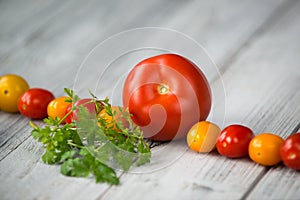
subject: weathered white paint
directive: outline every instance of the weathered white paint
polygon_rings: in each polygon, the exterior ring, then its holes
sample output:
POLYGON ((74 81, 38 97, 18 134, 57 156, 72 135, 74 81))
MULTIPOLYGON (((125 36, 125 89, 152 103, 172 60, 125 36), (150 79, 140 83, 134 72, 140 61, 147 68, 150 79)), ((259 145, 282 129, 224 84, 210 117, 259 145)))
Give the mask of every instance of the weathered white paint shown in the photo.
MULTIPOLYGON (((224 81, 226 92, 226 118, 224 126, 234 123, 242 123, 252 128, 256 134, 263 132, 273 132, 284 137, 290 134, 299 123, 300 115, 300 109, 297 105, 300 99, 299 87, 300 65, 298 58, 300 43, 297 39, 300 31, 300 27, 296 22, 299 17, 300 4, 299 3, 281 16, 280 20, 275 22, 266 30, 254 39, 250 43, 230 65, 222 76, 224 81)), ((121 178, 127 179, 123 187, 114 187, 104 195, 104 199, 123 198, 137 198, 171 199, 178 198, 197 199, 201 198, 210 199, 241 199, 247 197, 250 191, 256 194, 252 199, 257 199, 262 196, 266 198, 294 199, 298 197, 299 181, 294 181, 300 178, 299 172, 292 171, 286 168, 281 168, 281 175, 286 174, 289 178, 285 178, 285 187, 279 187, 284 183, 280 184, 281 179, 275 178, 278 173, 275 168, 268 169, 253 163, 249 160, 230 160, 214 154, 202 157, 188 150, 178 161, 168 168, 149 174, 138 175, 126 174, 121 178), (272 196, 268 196, 269 184, 273 181, 271 193, 275 192, 272 196), (144 184, 136 185, 142 179, 144 184), (138 190, 144 191, 140 193, 134 193, 138 190)))
MULTIPOLYGON (((218 122, 221 128, 232 123, 242 123, 249 126, 257 133, 265 131, 273 132, 285 137, 300 124, 299 92, 300 70, 298 55, 300 44, 299 35, 300 31, 299 20, 300 3, 295 1, 225 1, 220 2, 192 1, 173 2, 150 1, 129 3, 124 1, 117 2, 87 1, 38 1, 31 5, 27 1, 15 1, 0 2, 0 38, 0 73, 18 73, 24 75, 33 87, 44 87, 54 92, 56 96, 63 94, 62 87, 71 87, 79 65, 91 48, 112 34, 131 28, 147 26, 156 26, 175 29, 192 37, 205 46, 223 73, 222 77, 226 91, 226 106, 225 121, 222 125, 222 116, 210 116, 210 119, 218 122)), ((150 173, 120 173, 122 185, 113 187, 103 184, 96 185, 92 179, 67 178, 59 174, 59 166, 49 166, 42 163, 40 157, 43 151, 42 147, 30 137, 30 128, 26 119, 17 114, 8 114, 0 111, 0 178, 2 182, 0 186, 1 199, 139 199, 239 199, 247 197, 251 199, 263 198, 296 199, 299 195, 299 173, 281 166, 269 169, 255 164, 248 159, 234 160, 219 156, 216 152, 206 155, 197 154, 187 149, 185 141, 177 142, 167 146, 171 153, 155 156, 150 169, 155 169, 163 157, 175 157, 174 161, 150 173), (181 154, 177 156, 173 153, 180 150, 181 154)), ((211 72, 207 72, 213 88, 220 89, 220 80, 211 72)), ((115 71, 107 80, 108 85, 118 79, 122 73, 115 71)), ((216 109, 224 104, 224 99, 214 99, 216 109)), ((159 153, 167 145, 161 145, 152 150, 159 153)), ((98 75, 92 71, 88 79, 98 75)), ((88 82, 80 87, 85 88, 88 82)), ((149 170, 145 165, 142 169, 149 170)), ((136 42, 144 40, 137 38, 136 42)))

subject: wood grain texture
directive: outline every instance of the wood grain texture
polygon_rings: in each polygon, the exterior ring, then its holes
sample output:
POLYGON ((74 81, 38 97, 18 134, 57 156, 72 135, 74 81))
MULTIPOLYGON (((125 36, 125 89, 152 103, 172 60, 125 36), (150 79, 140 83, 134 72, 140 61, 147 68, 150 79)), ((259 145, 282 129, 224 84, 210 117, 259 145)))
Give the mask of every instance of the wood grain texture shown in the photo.
MULTIPOLYGON (((100 21, 105 21, 109 24, 115 24, 115 18, 109 16, 109 12, 114 6, 113 2, 105 7, 100 6, 102 2, 95 1, 82 5, 82 1, 74 1, 64 7, 62 11, 57 14, 52 16, 49 20, 44 19, 44 25, 39 18, 48 18, 48 13, 54 12, 54 8, 50 7, 45 15, 37 10, 25 19, 31 22, 28 26, 32 28, 23 33, 22 42, 16 44, 17 48, 13 51, 9 51, 0 58, 1 74, 10 73, 22 74, 25 79, 28 80, 31 87, 40 87, 49 89, 57 96, 63 95, 63 88, 67 87, 71 88, 72 83, 79 65, 85 55, 78 56, 78 52, 73 51, 79 51, 83 48, 91 48, 90 37, 95 40, 103 40, 106 36, 103 32, 103 27, 94 25, 88 23, 105 23, 100 21), (43 31, 43 34, 37 34, 37 29, 43 31), (81 22, 73 23, 74 21, 81 20, 81 22), (80 8, 80 12, 73 11, 80 8), (84 44, 78 46, 78 42, 84 44), (31 35, 35 35, 34 40, 31 35), (79 47, 74 49, 74 45, 79 47), (108 15, 106 20, 105 15, 108 15), (67 29, 66 24, 69 25, 67 29), (91 33, 94 35, 92 38, 91 33)), ((0 159, 16 147, 30 135, 28 124, 28 119, 19 117, 20 126, 15 127, 18 129, 26 129, 23 131, 6 130, 6 126, 1 126, 1 138, 3 138, 0 148, 6 150, 1 150, 0 159)), ((143 9, 134 9, 129 15, 125 13, 129 21, 140 15, 146 14, 143 9)), ((1 119, 4 122, 16 115, 1 113, 1 119)), ((146 4, 144 8, 148 7, 156 6, 157 2, 153 1, 146 4)), ((115 12, 120 12, 125 8, 122 4, 115 8, 115 12)), ((0 45, 5 47, 6 38, 1 36, 0 45)), ((23 31, 22 27, 17 26, 10 33, 21 31, 23 31)), ((9 23, 4 23, 4 27, 9 25, 9 23)), ((22 20, 22 14, 19 20, 22 20)), ((123 24, 126 26, 128 22, 123 24)), ((55 4, 60 4, 56 1, 55 4)), ((7 15, 11 14, 10 11, 7 15)), ((8 33, 2 35, 8 35, 8 33)))
MULTIPOLYGON (((298 3, 282 14, 280 19, 275 23, 259 37, 252 41, 249 45, 222 75, 226 91, 226 117, 225 126, 232 123, 241 123, 253 128, 256 134, 267 131, 275 133, 285 137, 300 123, 300 109, 297 105, 300 99, 299 87, 300 67, 298 62, 299 40, 295 40, 299 33, 299 26, 296 22, 299 17, 300 4, 298 3)), ((300 174, 283 167, 281 173, 290 174, 285 180, 291 184, 290 191, 287 187, 277 188, 276 196, 269 196, 267 191, 270 182, 280 180, 274 176, 270 176, 277 168, 268 169, 255 164, 248 160, 229 160, 216 155, 201 156, 197 157, 193 152, 187 151, 178 161, 168 168, 149 174, 138 175, 126 174, 121 178, 127 179, 123 187, 114 187, 101 197, 108 199, 124 197, 129 199, 134 191, 144 191, 135 194, 134 198, 149 198, 154 196, 155 199, 178 198, 198 199, 198 197, 220 199, 241 199, 247 197, 247 192, 255 186, 254 191, 257 195, 252 198, 256 199, 261 197, 285 199, 297 198, 299 183, 292 180, 299 179, 300 174), (260 189, 259 185, 264 185, 265 189, 260 189), (136 184, 143 180, 143 184, 136 184)))
MULTIPOLYGON (((280 1, 269 1, 259 4, 248 1, 243 4, 219 4, 205 3, 202 1, 192 1, 185 3, 165 4, 170 11, 167 17, 165 11, 159 1, 150 1, 146 4, 141 4, 134 2, 130 7, 124 2, 117 4, 113 1, 102 7, 103 2, 89 0, 86 4, 81 5, 82 1, 72 1, 65 4, 61 5, 60 9, 53 8, 59 3, 53 2, 46 5, 42 4, 40 9, 32 10, 28 7, 30 14, 26 12, 22 15, 15 16, 14 13, 21 8, 8 5, 13 8, 15 12, 1 12, 4 18, 17 18, 23 24, 30 20, 26 30, 13 21, 9 23, 2 21, 3 31, 2 36, 12 35, 11 41, 20 41, 15 44, 9 41, 8 44, 13 44, 15 50, 9 51, 10 47, 6 45, 7 38, 1 36, 0 45, 8 51, 0 56, 1 73, 18 73, 27 79, 32 87, 41 87, 50 89, 56 96, 63 95, 63 87, 71 87, 74 79, 65 77, 75 77, 78 67, 91 48, 112 34, 131 28, 147 26, 159 26, 176 29, 199 39, 201 43, 209 43, 217 39, 220 47, 230 47, 230 49, 238 49, 240 44, 249 37, 248 29, 252 31, 258 28, 277 6, 280 1), (190 31, 182 26, 187 21, 191 21, 194 25, 188 27, 195 27, 190 31), (210 33, 217 33, 221 32, 227 36, 225 40, 210 33), (20 39, 12 34, 21 32, 20 39), (239 19, 240 26, 237 26, 234 19, 239 19), (197 18, 194 16, 200 11, 201 16, 197 18), (242 13, 249 11, 250 17, 242 13), (213 13, 207 15, 207 9, 213 13), (175 28, 175 24, 179 20, 181 20, 175 28), (209 29, 204 27, 209 23, 209 29), (225 21, 227 26, 222 25, 225 21), (177 20, 173 21, 176 15, 177 20), (127 12, 122 12, 125 8, 127 12), (151 11, 155 9, 155 14, 151 11)), ((12 146, 18 146, 22 139, 17 139, 8 141, 16 144, 9 144, 12 146)), ((217 56, 214 57, 215 62, 220 63, 221 59, 217 56)), ((229 53, 226 51, 222 51, 224 56, 229 53)), ((12 136, 18 138, 18 132, 12 136)), ((27 119, 19 119, 24 120, 23 124, 27 123, 27 119)), ((13 5, 18 4, 15 1, 13 5)), ((6 5, 0 8, 6 8, 6 5)))
POLYGON ((60 167, 53 165, 45 165, 40 159, 44 150, 37 142, 31 139, 27 139, 14 151, 7 157, 0 162, 0 174, 1 180, 5 180, 5 184, 1 183, 0 187, 1 199, 29 199, 27 200, 36 199, 94 199, 107 189, 110 187, 106 184, 95 184, 94 179, 82 178, 72 178, 66 177, 60 174, 60 167))
MULTIPOLYGON (((143 1, 111 1, 107 2, 94 0, 82 1, 13 1, 0 1, 0 74, 9 73, 20 73, 34 86, 44 87, 54 92, 56 96, 62 95, 62 87, 72 87, 75 75, 82 60, 93 47, 108 37, 121 31, 136 27, 153 26, 175 29, 192 37, 206 48, 222 72, 222 79, 226 92, 226 99, 215 99, 216 111, 208 118, 217 122, 223 127, 232 123, 242 123, 252 128, 256 134, 264 131, 273 132, 284 137, 288 136, 299 124, 300 119, 299 94, 300 69, 298 55, 300 45, 299 34, 300 3, 296 1, 217 1, 143 1), (223 104, 226 108, 225 122, 217 111, 223 104)), ((92 179, 82 179, 68 178, 60 175, 58 166, 49 166, 42 163, 40 157, 43 151, 42 147, 30 137, 30 128, 26 119, 16 114, 8 114, 0 111, 0 178, 4 184, 0 185, 1 199, 155 199, 240 199, 244 198, 255 199, 296 199, 299 195, 299 173, 281 166, 269 169, 255 164, 247 159, 232 160, 221 157, 215 152, 208 155, 197 154, 188 150, 184 141, 159 146, 152 150, 158 153, 152 161, 152 173, 119 173, 122 185, 113 187, 104 184, 96 185, 92 179), (165 158, 170 157, 170 162, 160 163, 165 158), (158 155, 165 149, 171 153, 158 155), (176 157, 176 151, 182 152, 176 157)), ((123 72, 121 69, 112 73, 106 84, 114 85, 123 72)), ((215 93, 219 92, 221 80, 210 76, 215 93)), ((93 82, 92 77, 98 74, 92 72, 82 76, 93 82)), ((136 42, 150 40, 146 38, 136 38, 136 42)), ((89 83, 83 83, 80 88, 85 89, 89 83)), ((130 45, 130 41, 124 41, 123 45, 130 45)), ((169 41, 160 41, 167 45, 169 41)), ((146 167, 139 170, 150 170, 146 167)), ((151 35, 154 39, 159 35, 151 35)))

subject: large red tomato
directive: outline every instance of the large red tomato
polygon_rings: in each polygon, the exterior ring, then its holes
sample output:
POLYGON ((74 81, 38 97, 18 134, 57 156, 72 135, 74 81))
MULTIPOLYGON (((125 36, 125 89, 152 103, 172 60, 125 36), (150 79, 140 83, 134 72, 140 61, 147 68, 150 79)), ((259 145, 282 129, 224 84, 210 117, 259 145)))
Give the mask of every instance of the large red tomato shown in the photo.
POLYGON ((180 138, 186 135, 193 124, 206 119, 211 109, 211 95, 208 81, 198 67, 189 60, 179 55, 173 54, 163 54, 143 60, 135 66, 126 78, 123 90, 123 101, 124 107, 128 107, 129 111, 132 115, 132 120, 144 130, 145 137, 160 141, 168 141, 176 138, 180 138))

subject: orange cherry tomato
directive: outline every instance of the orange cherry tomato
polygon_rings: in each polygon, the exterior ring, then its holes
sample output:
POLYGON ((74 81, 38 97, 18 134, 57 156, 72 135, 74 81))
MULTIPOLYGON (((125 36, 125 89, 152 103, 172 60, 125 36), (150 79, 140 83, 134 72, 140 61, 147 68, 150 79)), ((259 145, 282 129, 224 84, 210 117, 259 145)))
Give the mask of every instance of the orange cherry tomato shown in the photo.
MULTIPOLYGON (((106 124, 106 128, 111 128, 114 130, 119 130, 118 126, 122 123, 122 125, 124 128, 129 127, 129 124, 125 117, 122 113, 123 112, 125 112, 125 108, 117 106, 112 106, 112 113, 107 113, 106 109, 103 109, 99 112, 98 117, 104 120, 106 124)), ((98 123, 101 127, 101 123, 102 122, 98 123)))
POLYGON ((265 166, 270 166, 278 164, 281 160, 280 152, 280 148, 284 141, 280 136, 270 133, 262 133, 256 136, 250 141, 248 150, 250 158, 255 162, 265 166))
POLYGON ((0 109, 6 112, 17 112, 19 111, 18 106, 18 100, 21 95, 29 89, 29 86, 27 82, 20 76, 13 74, 8 74, 0 77, 0 109))
POLYGON ((205 153, 211 152, 215 147, 217 139, 221 131, 219 127, 215 124, 207 121, 201 121, 192 126, 187 135, 187 142, 189 147, 196 152, 205 153))
POLYGON ((63 96, 56 98, 51 101, 48 105, 47 108, 47 113, 50 118, 55 119, 55 117, 59 117, 57 118, 61 119, 65 116, 67 107, 71 104, 71 102, 67 102, 65 101, 72 98, 66 96, 63 96))

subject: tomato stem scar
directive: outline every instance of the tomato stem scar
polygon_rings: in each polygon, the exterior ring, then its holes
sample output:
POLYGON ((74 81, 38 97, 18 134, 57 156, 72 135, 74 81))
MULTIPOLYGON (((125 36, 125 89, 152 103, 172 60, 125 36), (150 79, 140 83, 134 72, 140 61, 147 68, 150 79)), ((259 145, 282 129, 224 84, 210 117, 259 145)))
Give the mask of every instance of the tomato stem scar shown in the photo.
POLYGON ((162 84, 161 83, 158 87, 158 90, 159 94, 163 95, 168 94, 170 90, 168 85, 162 84))

